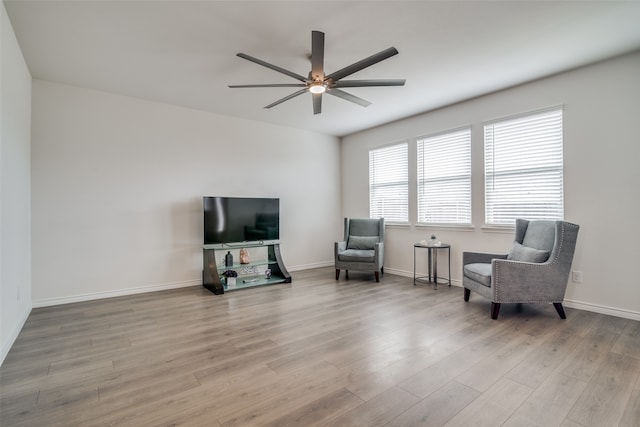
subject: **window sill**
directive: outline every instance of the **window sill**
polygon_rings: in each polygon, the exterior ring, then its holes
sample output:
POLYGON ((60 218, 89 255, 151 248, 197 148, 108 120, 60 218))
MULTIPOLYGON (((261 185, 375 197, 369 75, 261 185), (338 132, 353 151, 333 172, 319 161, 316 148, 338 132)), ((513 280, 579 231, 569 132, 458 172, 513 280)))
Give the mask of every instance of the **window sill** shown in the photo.
POLYGON ((515 230, 515 226, 505 225, 507 226, 490 225, 486 225, 486 224, 481 227, 482 232, 500 233, 504 233, 513 234, 515 230))
POLYGON ((406 229, 410 228, 410 224, 409 223, 393 222, 385 222, 385 228, 391 228, 406 229))
POLYGON ((415 225, 416 229, 425 229, 444 230, 461 231, 465 231, 470 232, 475 231, 475 226, 472 224, 429 224, 419 223, 415 225))

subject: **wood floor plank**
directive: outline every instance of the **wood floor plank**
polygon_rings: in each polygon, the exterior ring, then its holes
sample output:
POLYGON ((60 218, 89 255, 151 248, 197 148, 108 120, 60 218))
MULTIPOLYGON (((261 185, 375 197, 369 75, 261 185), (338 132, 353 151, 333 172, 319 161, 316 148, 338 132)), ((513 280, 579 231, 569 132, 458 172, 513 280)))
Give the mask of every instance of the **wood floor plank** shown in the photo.
POLYGON ((436 427, 445 425, 447 422, 479 396, 480 393, 468 387, 454 381, 451 381, 438 390, 416 404, 400 415, 389 422, 388 426, 398 427, 402 426, 411 427, 427 426, 428 427, 436 427))
POLYGON ((229 415, 217 419, 223 427, 235 426, 258 425, 265 425, 273 422, 279 418, 284 413, 289 413, 300 407, 310 404, 326 395, 341 389, 347 384, 346 378, 336 370, 336 374, 326 376, 323 378, 310 378, 302 384, 291 388, 287 391, 283 391, 279 393, 275 393, 269 398, 254 405, 247 407, 243 407, 229 415))
POLYGON ((270 422, 263 424, 267 427, 276 427, 321 426, 362 403, 362 400, 346 389, 342 388, 325 394, 310 403, 298 407, 294 410, 270 422))
POLYGON ((583 381, 588 381, 594 376, 602 361, 612 349, 615 342, 619 341, 620 335, 611 332, 608 327, 600 327, 596 325, 590 329, 590 330, 578 344, 573 351, 559 367, 559 371, 566 375, 570 376, 583 381))
POLYGON ((393 387, 361 404, 326 424, 329 427, 341 427, 345 426, 362 427, 373 427, 386 425, 398 416, 417 403, 419 399, 406 391, 398 387, 393 387))
POLYGON ((494 335, 472 343, 463 347, 454 353, 433 364, 407 379, 399 384, 399 386, 419 397, 423 398, 452 380, 478 362, 486 357, 493 357, 501 348, 508 344, 498 335, 494 335))
POLYGON ((564 420, 578 399, 587 387, 587 382, 571 377, 560 374, 556 374, 551 376, 539 387, 532 394, 513 414, 513 419, 506 423, 505 426, 518 425, 514 420, 526 420, 533 425, 548 426, 548 427, 559 426, 564 420))
POLYGON ((626 355, 639 359, 640 359, 640 322, 629 322, 616 341, 611 351, 615 353, 626 355))
POLYGON ((503 378, 492 386, 484 393, 477 398, 464 408, 447 422, 444 426, 451 427, 469 427, 467 426, 489 427, 502 425, 513 413, 531 394, 533 390, 528 387, 506 378, 503 378))
POLYGON ((640 372, 640 360, 627 356, 610 353, 594 377, 589 383, 569 414, 567 418, 586 426, 618 425, 625 412, 631 395, 640 372))
POLYGON ((34 309, 0 368, 0 426, 146 426, 329 425, 334 426, 423 425, 588 426, 635 426, 640 415, 640 369, 639 344, 640 322, 567 308, 567 320, 560 320, 551 305, 505 305, 498 320, 489 319, 489 301, 476 295, 467 303, 460 288, 413 286, 411 278, 386 274, 377 283, 371 274, 353 274, 336 282, 332 267, 295 272, 293 283, 249 289, 217 296, 200 286, 34 309))
POLYGON ((640 375, 638 375, 638 379, 629 399, 619 426, 623 427, 637 427, 640 423, 640 375))
POLYGON ((540 344, 536 350, 532 352, 518 364, 507 373, 507 377, 533 388, 539 387, 564 361, 567 356, 571 354, 580 341, 579 337, 573 334, 562 333, 558 333, 551 336, 540 344))
POLYGON ((482 392, 487 390, 527 356, 544 340, 545 335, 532 336, 525 333, 519 336, 505 345, 494 353, 488 355, 455 378, 459 382, 482 392))

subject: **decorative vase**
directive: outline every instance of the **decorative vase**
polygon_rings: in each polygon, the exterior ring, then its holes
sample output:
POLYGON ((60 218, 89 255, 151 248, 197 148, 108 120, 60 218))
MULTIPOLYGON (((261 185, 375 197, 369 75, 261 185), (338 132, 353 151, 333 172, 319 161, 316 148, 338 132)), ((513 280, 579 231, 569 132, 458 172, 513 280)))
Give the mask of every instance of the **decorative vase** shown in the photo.
POLYGON ((243 264, 249 264, 250 262, 250 258, 247 249, 243 248, 241 249, 240 250, 240 263, 243 264))

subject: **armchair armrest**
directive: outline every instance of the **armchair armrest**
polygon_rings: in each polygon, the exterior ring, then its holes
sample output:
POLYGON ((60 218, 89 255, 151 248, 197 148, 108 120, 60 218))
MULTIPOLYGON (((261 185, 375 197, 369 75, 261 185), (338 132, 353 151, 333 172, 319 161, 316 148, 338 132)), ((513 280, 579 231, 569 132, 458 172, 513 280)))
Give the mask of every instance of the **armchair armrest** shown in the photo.
POLYGON ((551 260, 543 263, 534 263, 501 259, 492 260, 492 287, 497 302, 563 302, 568 279, 568 275, 562 273, 557 264, 551 260))
POLYGON ((379 242, 374 245, 374 262, 378 268, 383 266, 384 264, 384 244, 383 242, 379 242))
POLYGON ((346 250, 347 242, 345 241, 341 241, 339 242, 335 242, 334 245, 334 253, 336 256, 337 258, 337 254, 342 251, 346 250))
POLYGON ((507 255, 505 254, 493 254, 487 253, 467 252, 463 252, 463 266, 468 264, 477 263, 487 263, 487 264, 491 263, 493 259, 506 259, 507 255))

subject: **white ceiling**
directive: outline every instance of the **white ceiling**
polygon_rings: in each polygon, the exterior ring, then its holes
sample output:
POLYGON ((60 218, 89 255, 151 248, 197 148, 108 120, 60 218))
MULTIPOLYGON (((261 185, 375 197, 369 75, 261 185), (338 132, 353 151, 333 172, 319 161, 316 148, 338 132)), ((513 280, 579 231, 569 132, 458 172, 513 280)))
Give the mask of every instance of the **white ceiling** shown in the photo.
POLYGON ((182 1, 3 0, 32 77, 243 118, 340 136, 635 50, 640 49, 640 1, 543 1, 182 1), (297 83, 291 78, 234 56, 240 51, 305 76, 308 72, 312 29, 325 32, 325 71, 331 72, 394 45, 401 53, 349 77, 353 79, 384 78, 406 78, 405 87, 354 88, 345 90, 373 102, 367 109, 332 96, 324 96, 322 115, 313 116, 311 97, 306 93, 269 110, 262 107, 297 90, 292 88, 229 89, 228 84, 269 83, 297 83))

